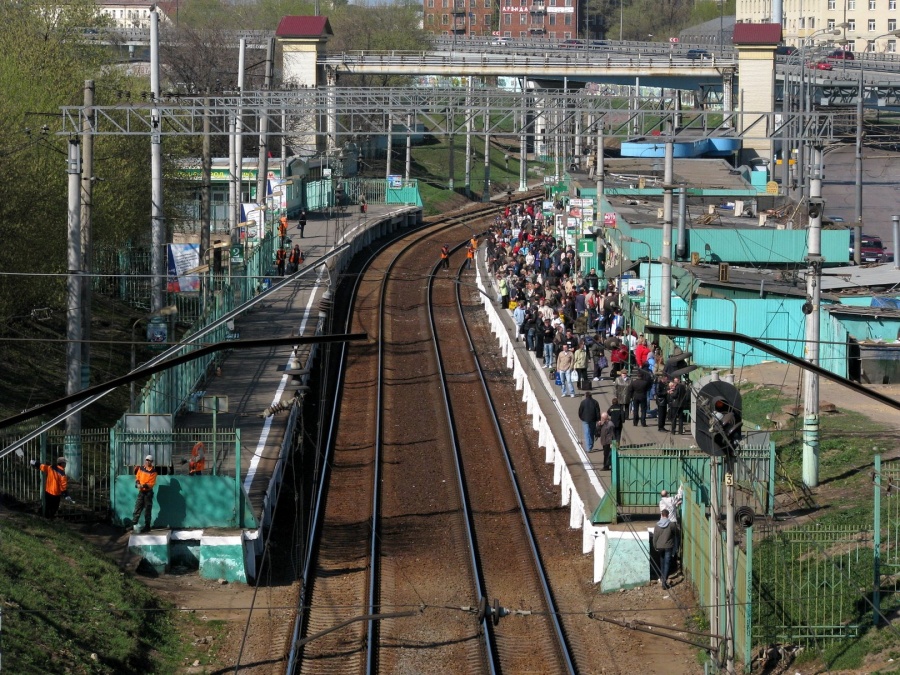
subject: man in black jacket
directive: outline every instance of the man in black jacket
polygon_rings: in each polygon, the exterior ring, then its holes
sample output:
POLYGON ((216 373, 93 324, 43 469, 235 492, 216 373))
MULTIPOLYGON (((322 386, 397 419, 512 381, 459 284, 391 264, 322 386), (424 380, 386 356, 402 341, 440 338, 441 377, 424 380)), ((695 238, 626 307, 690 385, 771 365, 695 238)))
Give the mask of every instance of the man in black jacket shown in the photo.
POLYGON ((591 453, 595 438, 596 425, 601 416, 601 411, 598 403, 594 400, 590 391, 586 391, 579 407, 578 416, 582 423, 585 448, 585 452, 591 453))
POLYGON ((641 368, 634 370, 626 391, 626 399, 631 402, 633 409, 633 423, 636 427, 640 418, 641 426, 646 427, 647 399, 652 383, 649 372, 641 368))
POLYGON ((613 424, 615 431, 614 438, 617 443, 620 443, 625 420, 627 419, 627 412, 625 406, 622 405, 617 397, 613 397, 611 404, 607 411, 609 417, 613 424))

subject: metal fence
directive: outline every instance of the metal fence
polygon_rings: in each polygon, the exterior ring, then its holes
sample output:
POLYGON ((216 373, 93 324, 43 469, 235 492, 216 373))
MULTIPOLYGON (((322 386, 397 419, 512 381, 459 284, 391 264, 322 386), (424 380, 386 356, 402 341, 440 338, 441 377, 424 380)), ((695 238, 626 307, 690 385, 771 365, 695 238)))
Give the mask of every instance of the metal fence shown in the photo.
POLYGON ((132 474, 136 466, 142 465, 145 455, 153 455, 158 472, 163 475, 185 474, 193 446, 198 442, 203 442, 205 448, 206 474, 234 477, 239 473, 234 462, 239 435, 234 428, 182 428, 169 432, 129 432, 118 425, 109 432, 113 460, 110 469, 114 476, 132 474))
MULTIPOLYGON (((57 457, 66 456, 68 460, 67 470, 69 494, 76 503, 61 502, 59 517, 69 518, 106 517, 109 507, 109 485, 110 435, 109 429, 82 429, 79 442, 72 442, 63 429, 54 429, 35 439, 22 448, 22 454, 12 453, 0 459, 0 494, 6 502, 17 506, 36 509, 40 507, 43 491, 43 474, 30 466, 29 459, 36 459, 43 464, 53 464, 57 457)), ((8 445, 19 439, 18 435, 0 438, 3 445, 8 445)))

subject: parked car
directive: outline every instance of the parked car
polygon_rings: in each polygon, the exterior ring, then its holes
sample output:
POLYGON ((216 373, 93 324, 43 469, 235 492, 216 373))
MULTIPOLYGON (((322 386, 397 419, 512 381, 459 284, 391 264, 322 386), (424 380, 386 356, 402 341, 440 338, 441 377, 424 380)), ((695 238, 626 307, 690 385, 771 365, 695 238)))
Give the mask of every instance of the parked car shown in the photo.
MULTIPOLYGON (((862 263, 891 262, 894 256, 888 252, 879 236, 873 235, 863 234, 861 240, 860 246, 862 263)), ((850 235, 849 260, 853 260, 855 235, 851 230, 850 235)))
POLYGON ((492 40, 491 45, 494 46, 509 46, 512 42, 512 38, 508 37, 497 37, 492 40))
POLYGON ((827 215, 824 217, 834 223, 843 223, 846 221, 843 217, 835 215, 827 215))
POLYGON ((569 39, 559 43, 559 49, 576 49, 582 46, 582 42, 579 40, 573 39, 569 39))
POLYGON ((831 59, 840 60, 855 60, 854 53, 851 51, 838 49, 833 51, 829 54, 827 58, 831 59))
POLYGON ((807 63, 807 67, 811 69, 823 70, 824 71, 829 71, 833 70, 832 64, 824 60, 814 61, 816 62, 811 61, 807 63))
POLYGON ((704 49, 691 49, 685 54, 686 58, 693 60, 703 60, 712 59, 713 55, 708 51, 704 49))
POLYGON ((799 50, 795 47, 790 45, 780 45, 776 47, 775 56, 790 56, 796 53, 799 50))

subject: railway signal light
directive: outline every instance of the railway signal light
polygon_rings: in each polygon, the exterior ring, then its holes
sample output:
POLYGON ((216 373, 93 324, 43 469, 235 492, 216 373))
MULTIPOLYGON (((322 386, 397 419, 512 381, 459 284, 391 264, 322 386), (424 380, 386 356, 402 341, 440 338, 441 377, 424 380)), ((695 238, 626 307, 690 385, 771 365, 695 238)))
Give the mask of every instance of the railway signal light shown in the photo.
POLYGON ((700 449, 707 454, 714 456, 734 455, 742 434, 742 403, 740 393, 733 384, 708 376, 698 381, 699 387, 692 389, 692 433, 700 449))

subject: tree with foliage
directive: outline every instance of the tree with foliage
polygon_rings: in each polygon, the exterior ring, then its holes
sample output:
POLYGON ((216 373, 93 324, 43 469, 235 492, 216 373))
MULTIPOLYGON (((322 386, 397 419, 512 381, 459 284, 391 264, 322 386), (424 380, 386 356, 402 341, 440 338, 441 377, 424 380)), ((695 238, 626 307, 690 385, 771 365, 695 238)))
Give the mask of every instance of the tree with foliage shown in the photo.
MULTIPOLYGON (((5 93, 0 99, 0 169, 4 178, 0 192, 0 221, 5 241, 0 250, 0 270, 7 274, 0 285, 0 315, 3 323, 16 316, 29 315, 34 309, 48 307, 54 310, 64 310, 68 215, 67 164, 68 139, 57 134, 63 129, 60 106, 82 104, 85 79, 95 80, 95 104, 112 104, 130 84, 116 69, 107 67, 108 51, 92 42, 81 26, 104 25, 93 4, 85 0, 75 0, 47 13, 45 2, 22 0, 15 3, 0 3, 0 89, 5 93)), ((93 240, 96 247, 118 247, 140 235, 149 223, 149 182, 146 178, 146 163, 135 158, 149 155, 149 141, 136 137, 96 137, 94 175, 101 180, 95 183, 93 194, 93 240)))

